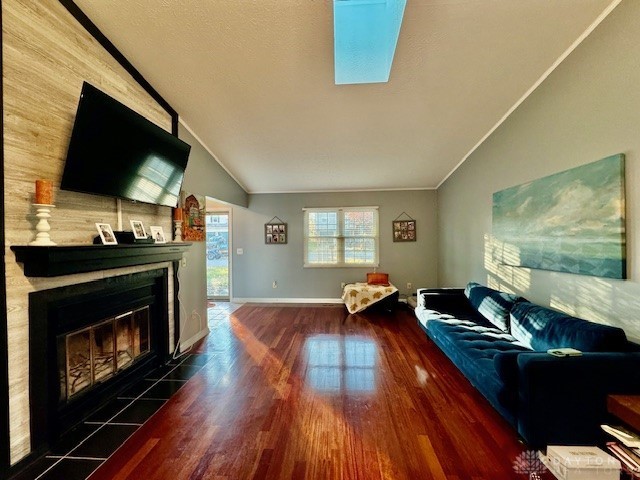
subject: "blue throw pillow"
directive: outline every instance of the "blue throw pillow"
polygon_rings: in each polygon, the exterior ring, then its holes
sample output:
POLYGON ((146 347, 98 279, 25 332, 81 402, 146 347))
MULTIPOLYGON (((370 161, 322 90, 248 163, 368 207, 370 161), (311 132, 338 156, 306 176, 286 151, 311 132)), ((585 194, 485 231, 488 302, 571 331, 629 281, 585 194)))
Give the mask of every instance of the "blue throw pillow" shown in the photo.
POLYGON ((544 351, 555 348, 572 348, 587 352, 601 352, 624 351, 628 350, 628 343, 624 331, 619 328, 596 323, 564 314, 529 302, 524 301, 516 304, 511 313, 511 334, 522 343, 537 351, 544 351))
POLYGON ((515 303, 521 299, 518 296, 502 292, 486 287, 474 282, 470 282, 465 289, 465 294, 475 309, 484 317, 501 330, 505 332, 509 332, 510 312, 515 303))

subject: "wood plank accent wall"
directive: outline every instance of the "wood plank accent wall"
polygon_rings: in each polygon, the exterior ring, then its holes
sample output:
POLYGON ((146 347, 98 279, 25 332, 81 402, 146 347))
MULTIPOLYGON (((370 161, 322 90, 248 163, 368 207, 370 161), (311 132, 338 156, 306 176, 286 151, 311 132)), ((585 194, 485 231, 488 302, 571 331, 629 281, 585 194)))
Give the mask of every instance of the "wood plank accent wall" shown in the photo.
MULTIPOLYGON (((8 404, 9 400, 8 383, 7 327, 6 318, 6 295, 0 294, 0 477, 8 477, 9 459, 9 417, 8 404)), ((3 173, 0 177, 0 253, 2 257, 0 261, 0 293, 6 292, 4 250, 5 241, 4 236, 4 176, 3 173)), ((0 132, 4 132, 4 120, 2 100, 3 85, 0 81, 0 132)), ((0 140, 0 170, 4 171, 4 143, 0 140)), ((2 71, 3 60, 2 51, 0 47, 0 71, 2 71)), ((0 24, 2 24, 2 8, 0 8, 0 24)), ((2 45, 2 34, 0 29, 0 45, 2 45)))
MULTIPOLYGON (((51 179, 54 184, 54 208, 51 219, 52 239, 59 244, 90 243, 96 234, 94 222, 105 222, 117 226, 116 201, 110 198, 60 191, 59 186, 82 83, 85 79, 170 132, 173 118, 135 80, 74 18, 57 0, 2 0, 3 68, 4 174, 5 191, 4 202, 6 246, 5 252, 10 414, 10 460, 13 465, 30 453, 28 370, 28 294, 34 291, 157 267, 157 265, 47 279, 27 279, 9 249, 10 245, 24 245, 33 239, 35 219, 32 207, 35 179, 51 179)), ((167 233, 171 231, 171 213, 169 208, 123 202, 123 222, 126 230, 131 218, 141 220, 147 225, 161 225, 167 233)), ((173 338, 173 305, 170 300, 170 338, 173 338)))

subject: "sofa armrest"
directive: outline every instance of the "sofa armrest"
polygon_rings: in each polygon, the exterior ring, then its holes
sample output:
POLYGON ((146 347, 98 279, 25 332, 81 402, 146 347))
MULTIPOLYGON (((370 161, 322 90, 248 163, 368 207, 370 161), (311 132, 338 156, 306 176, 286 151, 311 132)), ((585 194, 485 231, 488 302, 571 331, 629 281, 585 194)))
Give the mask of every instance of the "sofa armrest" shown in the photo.
POLYGON ((449 306, 458 299, 464 296, 464 289, 460 288, 421 288, 417 290, 417 299, 418 307, 426 308, 431 310, 442 311, 446 311, 448 306, 449 306))
POLYGON ((428 310, 433 310, 442 313, 451 315, 459 319, 465 319, 475 321, 483 325, 487 325, 488 321, 472 306, 465 294, 463 288, 427 288, 418 290, 418 304, 417 309, 428 310))
POLYGON ((606 405, 607 394, 640 394, 640 353, 597 353, 585 352, 581 356, 560 358, 544 353, 525 353, 518 356, 518 405, 517 409, 518 431, 532 448, 541 448, 551 444, 598 444, 605 438, 599 424, 606 423, 609 416, 606 405))

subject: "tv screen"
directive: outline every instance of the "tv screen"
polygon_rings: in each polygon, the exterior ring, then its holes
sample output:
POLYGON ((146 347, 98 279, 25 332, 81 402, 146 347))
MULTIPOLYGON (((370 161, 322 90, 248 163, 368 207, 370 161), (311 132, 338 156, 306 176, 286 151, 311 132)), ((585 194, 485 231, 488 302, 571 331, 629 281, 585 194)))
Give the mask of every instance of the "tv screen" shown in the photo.
POLYGON ((191 146, 161 128, 85 81, 81 92, 60 189, 115 197, 153 204, 176 207, 191 146))

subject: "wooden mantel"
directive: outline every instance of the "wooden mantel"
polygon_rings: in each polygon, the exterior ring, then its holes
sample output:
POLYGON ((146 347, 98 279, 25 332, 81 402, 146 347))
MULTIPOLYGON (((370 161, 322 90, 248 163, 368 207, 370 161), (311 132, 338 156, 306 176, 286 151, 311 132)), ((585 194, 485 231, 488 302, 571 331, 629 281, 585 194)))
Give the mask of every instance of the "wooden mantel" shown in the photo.
POLYGON ((140 265, 180 260, 191 243, 169 243, 165 244, 84 245, 50 246, 11 246, 11 250, 15 253, 17 262, 24 264, 24 274, 28 277, 51 277, 140 265))

